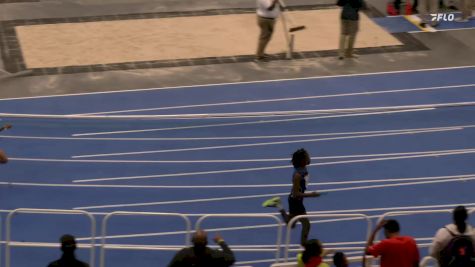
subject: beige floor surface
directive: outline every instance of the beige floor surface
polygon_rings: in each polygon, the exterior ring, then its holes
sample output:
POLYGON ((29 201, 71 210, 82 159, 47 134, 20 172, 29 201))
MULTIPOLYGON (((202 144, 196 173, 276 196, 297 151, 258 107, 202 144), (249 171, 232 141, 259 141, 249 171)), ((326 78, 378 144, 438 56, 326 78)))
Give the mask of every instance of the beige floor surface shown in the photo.
MULTIPOLYGON (((16 30, 24 58, 28 68, 39 68, 132 62, 162 60, 249 55, 255 52, 259 30, 254 14, 238 14, 234 15, 201 16, 155 19, 145 19, 129 20, 18 26, 16 30)), ((287 12, 296 25, 305 24, 308 29, 296 33, 296 51, 310 51, 333 50, 337 48, 339 35, 339 9, 334 9, 321 10, 287 12)), ((362 17, 356 47, 373 47, 401 45, 399 41, 364 15, 362 17)), ((284 52, 286 45, 281 23, 277 22, 275 35, 268 48, 268 53, 284 52)))

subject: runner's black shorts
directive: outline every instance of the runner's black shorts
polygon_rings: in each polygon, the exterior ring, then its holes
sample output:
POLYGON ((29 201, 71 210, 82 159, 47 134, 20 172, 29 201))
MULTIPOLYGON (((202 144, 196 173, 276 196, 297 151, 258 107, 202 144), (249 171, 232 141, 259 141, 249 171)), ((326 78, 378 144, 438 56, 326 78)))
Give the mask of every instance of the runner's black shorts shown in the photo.
POLYGON ((289 214, 294 215, 301 215, 306 214, 306 210, 304 205, 303 202, 303 198, 300 199, 291 197, 291 195, 290 194, 288 198, 289 210, 289 214))

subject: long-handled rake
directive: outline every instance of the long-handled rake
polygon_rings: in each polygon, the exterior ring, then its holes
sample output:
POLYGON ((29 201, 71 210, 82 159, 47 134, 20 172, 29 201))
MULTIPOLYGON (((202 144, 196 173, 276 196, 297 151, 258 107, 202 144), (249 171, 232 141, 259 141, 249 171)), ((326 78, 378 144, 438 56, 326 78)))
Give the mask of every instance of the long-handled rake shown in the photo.
MULTIPOLYGON (((287 46, 287 50, 286 57, 291 60, 294 46, 295 35, 292 33, 306 29, 306 26, 303 25, 295 26, 289 28, 287 24, 288 21, 291 25, 295 25, 294 21, 292 20, 291 16, 287 16, 286 12, 282 12, 281 16, 282 24, 284 29, 284 33, 286 40, 287 46), (291 33, 293 34, 288 34, 291 33)), ((283 0, 279 0, 279 2, 280 6, 284 9, 287 7, 283 0)))

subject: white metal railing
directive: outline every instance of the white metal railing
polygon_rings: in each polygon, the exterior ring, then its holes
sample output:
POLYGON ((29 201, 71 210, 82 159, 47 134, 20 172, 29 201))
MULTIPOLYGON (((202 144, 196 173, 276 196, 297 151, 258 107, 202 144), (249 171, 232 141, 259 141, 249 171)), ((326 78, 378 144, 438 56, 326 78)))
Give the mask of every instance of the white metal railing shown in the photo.
MULTIPOLYGON (((372 223, 370 218, 366 215, 357 213, 341 214, 328 214, 315 214, 303 215, 292 218, 287 227, 287 234, 285 244, 285 252, 284 263, 279 263, 282 244, 282 222, 276 215, 266 214, 212 214, 203 216, 199 218, 195 225, 195 229, 200 229, 202 222, 206 219, 211 217, 230 218, 271 218, 277 222, 278 229, 276 246, 264 250, 269 251, 275 251, 276 255, 276 262, 271 266, 275 267, 294 266, 292 262, 287 262, 289 251, 293 251, 296 249, 290 249, 291 225, 302 218, 359 218, 367 220, 368 224, 367 238, 372 229, 372 223)), ((57 247, 58 243, 24 242, 16 242, 11 240, 11 222, 14 215, 20 213, 38 214, 77 215, 83 215, 88 217, 91 223, 91 240, 90 244, 78 244, 79 248, 90 248, 90 257, 89 262, 91 267, 94 267, 95 257, 96 222, 93 216, 89 212, 78 210, 33 209, 17 209, 10 212, 6 218, 5 225, 5 250, 4 257, 5 267, 10 267, 11 263, 10 247, 57 247)), ((113 212, 106 215, 102 223, 102 231, 100 251, 100 267, 105 267, 105 249, 155 250, 178 250, 180 246, 133 245, 113 244, 106 244, 107 227, 107 223, 110 217, 117 215, 169 216, 182 217, 186 224, 185 239, 185 246, 189 245, 190 237, 192 231, 191 227, 191 223, 187 216, 176 213, 133 212, 113 212)), ((450 209, 442 209, 440 210, 421 210, 399 211, 387 212, 378 217, 378 223, 388 217, 395 216, 402 216, 422 214, 453 213, 450 209)), ((433 257, 425 257, 421 262, 421 267, 424 267, 435 260, 435 266, 439 266, 437 262, 433 257)), ((359 247, 338 247, 330 249, 347 250, 352 250, 359 249, 359 247)), ((357 262, 361 261, 361 256, 356 257, 349 257, 351 262, 357 262)), ((2 219, 0 215, 0 240, 2 240, 2 219)), ((242 251, 262 251, 258 248, 250 248, 242 251)), ((0 264, 2 261, 2 245, 0 242, 0 264)), ((468 214, 475 214, 475 208, 468 210, 468 214)), ((430 244, 424 244, 419 247, 430 247, 430 244)), ((332 222, 332 220, 324 221, 325 222, 332 222)), ((373 258, 367 256, 368 260, 373 258)))
POLYGON ((210 215, 205 215, 199 218, 196 223, 195 225, 195 229, 197 230, 201 229, 201 225, 203 221, 209 218, 269 218, 275 220, 277 223, 277 236, 275 253, 276 255, 276 262, 279 262, 280 258, 280 250, 282 239, 282 222, 279 217, 275 215, 267 214, 208 214, 210 215))
POLYGON ((427 257, 424 257, 421 261, 419 265, 421 267, 427 267, 430 263, 431 261, 435 267, 439 267, 439 263, 438 263, 437 259, 434 258, 430 256, 425 256, 427 257))
POLYGON ((95 256, 94 254, 95 250, 94 243, 95 242, 96 226, 95 218, 89 213, 85 211, 77 210, 66 210, 44 209, 33 209, 21 208, 13 210, 9 213, 6 219, 5 250, 5 267, 10 267, 11 262, 10 253, 10 248, 13 246, 20 246, 22 245, 11 241, 11 221, 14 215, 21 213, 32 214, 45 214, 68 215, 83 215, 89 218, 91 224, 91 228, 90 235, 91 233, 90 250, 90 256, 89 263, 90 267, 94 267, 95 256))
POLYGON ((3 247, 2 242, 3 239, 2 238, 3 227, 2 223, 3 219, 1 215, 0 213, 0 267, 3 261, 2 260, 2 248, 3 250, 2 245, 3 247))
POLYGON ((393 216, 404 216, 409 215, 428 214, 447 213, 451 214, 453 211, 454 210, 446 209, 442 209, 438 210, 420 210, 400 211, 394 211, 385 213, 381 215, 378 219, 378 224, 387 217, 393 216))
POLYGON ((285 248, 285 252, 284 257, 286 263, 288 260, 289 250, 291 235, 292 230, 291 232, 292 225, 302 218, 360 218, 366 220, 367 224, 367 231, 366 238, 368 238, 372 228, 372 222, 370 218, 366 215, 364 214, 354 213, 351 213, 347 214, 314 214, 300 215, 293 218, 287 223, 287 228, 285 248))
MULTIPOLYGON (((134 215, 143 216, 154 216, 171 217, 175 217, 183 219, 186 228, 185 235, 185 246, 188 246, 190 241, 191 227, 191 223, 188 217, 182 214, 176 213, 169 213, 147 212, 135 212, 118 211, 107 214, 102 221, 102 232, 100 254, 100 267, 104 267, 105 265, 106 242, 107 232, 107 224, 110 218, 114 216, 136 216, 134 215)), ((107 248, 112 249, 138 249, 131 245, 127 245, 123 246, 107 246, 107 248)), ((139 246, 142 248, 145 246, 139 246)))

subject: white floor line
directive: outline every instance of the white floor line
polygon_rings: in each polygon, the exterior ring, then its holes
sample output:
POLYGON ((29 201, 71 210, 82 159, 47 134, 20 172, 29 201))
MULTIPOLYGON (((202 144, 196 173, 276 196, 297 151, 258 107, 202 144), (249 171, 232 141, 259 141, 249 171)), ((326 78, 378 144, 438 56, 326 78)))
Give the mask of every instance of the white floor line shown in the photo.
MULTIPOLYGON (((436 32, 454 31, 467 30, 475 29, 475 27, 468 27, 464 28, 450 29, 439 29, 435 28, 436 32)), ((425 33, 427 32, 421 31, 411 31, 408 33, 425 33)))
MULTIPOLYGON (((73 209, 84 210, 98 209, 109 208, 119 208, 134 207, 153 206, 164 205, 193 203, 210 202, 231 200, 235 200, 257 198, 271 197, 278 196, 283 196, 288 195, 288 191, 284 193, 267 194, 253 195, 239 196, 227 197, 215 198, 197 199, 183 200, 171 201, 149 202, 140 203, 120 204, 103 205, 93 206, 77 207, 73 209)), ((336 192, 358 190, 362 190, 380 188, 385 188, 405 186, 413 185, 432 184, 444 183, 458 181, 463 182, 475 180, 475 178, 465 178, 454 180, 454 179, 431 181, 408 182, 392 184, 382 185, 377 185, 363 186, 332 189, 321 190, 318 192, 336 192)))
MULTIPOLYGON (((41 158, 17 158, 13 157, 8 159, 11 161, 20 161, 43 162, 53 162, 82 163, 138 163, 142 164, 142 163, 179 164, 202 163, 237 163, 260 162, 268 162, 287 161, 290 159, 286 158, 260 159, 249 159, 241 160, 237 159, 225 160, 216 160, 212 159, 198 160, 92 160, 70 159, 63 159, 41 158)), ((417 155, 437 153, 445 152, 468 151, 473 149, 459 149, 455 150, 441 150, 435 151, 413 152, 390 153, 376 154, 343 155, 339 156, 333 156, 311 157, 312 160, 343 159, 346 158, 356 158, 379 157, 388 156, 411 155, 417 155)))
POLYGON ((277 135, 245 136, 232 136, 224 137, 220 136, 212 137, 168 137, 146 138, 126 138, 114 137, 110 138, 104 137, 66 137, 44 136, 24 136, 4 135, 0 135, 0 138, 11 139, 49 140, 57 140, 80 141, 183 141, 206 140, 236 140, 259 139, 269 139, 292 138, 312 137, 321 136, 350 135, 395 132, 403 132, 421 130, 428 130, 460 128, 474 128, 475 125, 470 124, 468 125, 460 125, 446 126, 423 128, 411 128, 401 129, 383 130, 365 131, 343 132, 320 133, 285 135, 277 135))
POLYGON ((475 206, 475 202, 473 203, 463 203, 447 204, 431 205, 409 206, 387 207, 370 208, 362 209, 361 208, 357 209, 347 209, 332 211, 333 210, 325 211, 311 211, 307 214, 321 214, 344 213, 348 213, 381 212, 385 212, 383 213, 394 211, 408 210, 431 209, 437 209, 454 208, 460 205, 464 206, 469 207, 475 206))
POLYGON ((179 106, 157 107, 153 108, 137 109, 121 110, 100 112, 90 113, 86 113, 70 114, 76 116, 95 115, 114 114, 127 113, 149 111, 167 110, 178 109, 190 108, 205 107, 220 106, 241 105, 261 103, 268 103, 314 99, 331 98, 339 97, 358 96, 374 95, 392 93, 412 92, 423 91, 437 90, 459 88, 467 87, 471 87, 475 86, 475 84, 465 84, 461 85, 442 86, 432 87, 415 88, 401 89, 388 90, 374 91, 369 91, 354 93, 347 93, 326 95, 295 97, 282 98, 272 99, 250 100, 239 101, 229 102, 224 102, 203 104, 185 105, 179 106))
POLYGON ((355 77, 377 75, 394 74, 403 73, 424 72, 448 70, 461 69, 469 69, 475 67, 475 65, 466 65, 468 66, 444 67, 434 68, 402 70, 398 71, 373 72, 367 73, 351 74, 335 75, 317 76, 298 78, 277 79, 271 80, 263 80, 243 82, 223 83, 205 84, 201 84, 185 86, 179 86, 165 87, 153 88, 139 89, 123 90, 100 92, 79 93, 55 95, 11 98, 0 99, 0 101, 16 100, 39 99, 45 98, 64 97, 74 96, 91 95, 111 94, 128 93, 148 91, 162 90, 179 89, 195 89, 205 87, 209 87, 233 85, 252 84, 268 83, 277 82, 291 81, 306 80, 311 80, 335 78, 346 77, 355 77))
POLYGON ((354 114, 336 115, 309 117, 300 118, 284 119, 264 120, 244 122, 228 123, 206 124, 202 125, 186 126, 163 128, 157 128, 147 129, 133 130, 113 131, 105 132, 83 133, 78 133, 71 135, 74 137, 103 135, 120 134, 135 133, 152 132, 167 131, 184 130, 205 128, 234 126, 247 125, 274 123, 292 122, 296 121, 313 120, 321 119, 338 118, 351 117, 362 116, 375 115, 390 114, 410 112, 414 112, 427 111, 434 110, 434 108, 427 108, 423 109, 414 109, 394 111, 377 112, 361 113, 354 114))
MULTIPOLYGON (((289 187, 289 184, 264 184, 246 185, 242 184, 234 185, 120 185, 90 184, 69 184, 47 183, 14 182, 10 182, 0 181, 0 185, 34 187, 54 187, 77 188, 111 188, 118 189, 116 188, 143 189, 187 189, 185 190, 194 189, 214 189, 218 188, 222 189, 227 188, 264 188, 285 187, 289 187)), ((346 185, 349 184, 382 183, 408 181, 438 180, 445 179, 462 179, 475 177, 475 174, 467 174, 465 175, 439 176, 404 178, 385 178, 377 179, 355 180, 335 182, 327 182, 309 183, 310 186, 346 185)))
MULTIPOLYGON (((140 176, 133 176, 113 177, 105 178, 83 179, 79 179, 73 180, 73 183, 95 182, 102 181, 130 180, 143 179, 159 178, 202 175, 213 174, 231 173, 246 172, 254 171, 273 170, 278 169, 289 168, 289 165, 283 165, 279 166, 261 167, 253 168, 233 169, 227 170, 223 170, 200 172, 177 173, 169 174, 150 175, 140 176)), ((471 154, 475 153, 475 150, 470 150, 466 151, 441 153, 417 155, 409 156, 402 156, 366 159, 350 160, 330 162, 318 163, 313 163, 308 166, 323 166, 327 165, 348 164, 353 163, 372 162, 390 160, 407 159, 429 157, 435 157, 455 155, 471 154)))
MULTIPOLYGON (((433 103, 429 104, 411 105, 387 106, 380 106, 353 108, 298 110, 279 110, 260 112, 242 112, 220 113, 201 113, 179 114, 153 115, 102 115, 86 116, 72 115, 50 114, 7 113, 0 113, 0 117, 7 118, 42 119, 70 119, 93 120, 113 120, 124 119, 128 120, 135 119, 142 120, 146 119, 151 120, 185 120, 189 121, 194 120, 232 119, 255 118, 284 117, 295 117, 302 116, 325 115, 340 116, 351 115, 357 115, 369 112, 382 112, 405 111, 409 111, 425 109, 431 109, 453 107, 458 107, 475 106, 475 101, 467 102, 433 103)), ((322 116, 321 118, 326 118, 326 116, 322 116)))
POLYGON ((410 110, 430 108, 460 107, 471 106, 475 105, 475 101, 467 101, 465 102, 435 103, 426 104, 387 106, 355 107, 351 108, 314 109, 294 110, 281 110, 261 111, 239 112, 232 112, 200 113, 167 114, 159 115, 92 115, 88 116, 74 115, 39 114, 26 114, 0 113, 2 117, 36 118, 83 119, 175 119, 186 120, 197 119, 201 120, 208 119, 231 119, 256 118, 302 116, 321 115, 344 114, 352 114, 366 112, 372 112, 410 110))
POLYGON ((359 135, 349 136, 333 137, 312 139, 306 139, 286 141, 277 141, 269 142, 253 143, 230 145, 214 146, 200 147, 188 148, 172 149, 160 150, 142 151, 126 152, 112 153, 96 154, 82 155, 72 156, 73 159, 88 158, 92 158, 112 156, 137 155, 151 154, 164 153, 177 152, 194 151, 198 151, 220 149, 237 148, 250 147, 263 146, 302 143, 328 141, 340 140, 355 139, 374 137, 392 136, 405 135, 409 135, 424 133, 430 133, 448 131, 452 131, 463 130, 463 128, 447 128, 445 129, 409 131, 407 132, 383 133, 377 134, 359 135))
MULTIPOLYGON (((278 158, 256 159, 243 159, 217 160, 213 159, 193 160, 99 160, 77 159, 64 159, 42 158, 22 158, 10 157, 9 160, 12 161, 48 162, 81 163, 109 163, 146 164, 152 163, 163 164, 173 164, 210 163, 238 163, 261 162, 274 162, 283 161, 288 162, 289 158, 278 158)), ((331 156, 311 157, 312 160, 346 159, 351 158, 367 158, 378 157, 393 156, 414 155, 418 155, 450 152, 469 151, 474 149, 455 149, 451 150, 420 151, 409 152, 391 153, 369 154, 342 155, 336 156, 331 156)))

